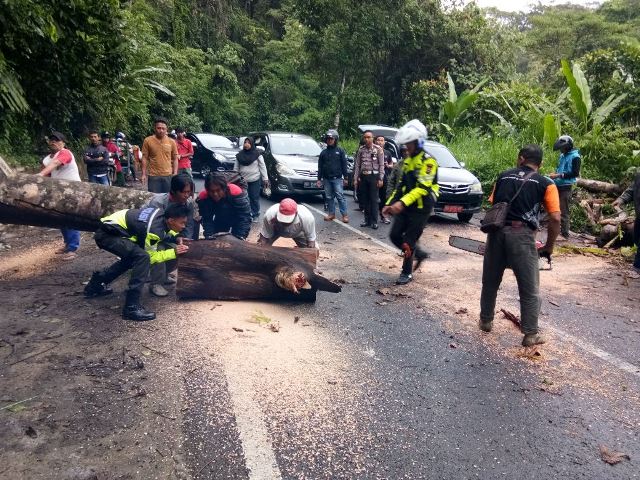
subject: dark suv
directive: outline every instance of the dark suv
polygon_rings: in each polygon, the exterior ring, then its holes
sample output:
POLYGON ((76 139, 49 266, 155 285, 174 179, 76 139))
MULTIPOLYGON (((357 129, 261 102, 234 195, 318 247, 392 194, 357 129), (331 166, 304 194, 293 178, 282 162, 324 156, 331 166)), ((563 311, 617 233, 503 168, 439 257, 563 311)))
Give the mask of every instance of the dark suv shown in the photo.
POLYGON ((279 132, 253 132, 248 135, 254 139, 256 147, 264 149, 263 155, 266 165, 271 186, 271 197, 291 196, 306 194, 322 194, 324 190, 317 186, 318 163, 321 147, 313 138, 302 134, 279 132))
POLYGON ((192 167, 193 173, 205 177, 212 171, 223 170, 232 170, 235 162, 235 157, 239 150, 237 143, 224 136, 210 133, 188 133, 187 138, 192 141, 194 148, 194 155, 192 161, 192 167))
MULTIPOLYGON (((435 208, 435 212, 455 213, 460 221, 469 223, 474 213, 480 211, 482 202, 482 189, 480 181, 470 172, 464 168, 464 163, 459 163, 448 148, 438 142, 427 141, 424 148, 435 158, 439 166, 438 171, 439 196, 435 208)), ((394 140, 397 129, 392 127, 375 125, 359 125, 358 129, 361 134, 366 130, 371 130, 375 136, 384 136, 386 141, 384 149, 390 152, 392 157, 399 158, 399 147, 394 140)))

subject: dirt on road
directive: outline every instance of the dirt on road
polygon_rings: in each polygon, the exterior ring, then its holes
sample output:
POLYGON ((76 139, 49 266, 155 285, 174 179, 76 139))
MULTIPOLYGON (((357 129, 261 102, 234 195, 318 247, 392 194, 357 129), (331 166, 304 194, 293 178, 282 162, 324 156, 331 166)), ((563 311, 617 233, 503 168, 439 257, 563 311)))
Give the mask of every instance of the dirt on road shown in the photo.
MULTIPOLYGON (((216 420, 198 419, 194 405, 202 382, 218 382, 249 402, 212 416, 235 415, 238 422, 238 411, 255 407, 242 392, 257 388, 267 392, 270 377, 279 377, 279 384, 290 385, 290 390, 272 392, 271 409, 284 397, 297 406, 288 413, 303 426, 307 413, 318 414, 318 410, 349 411, 357 391, 340 403, 329 402, 326 389, 358 382, 349 376, 347 348, 322 333, 328 327, 312 317, 293 318, 279 306, 250 302, 177 302, 175 298, 144 300, 159 313, 157 321, 140 324, 123 321, 120 316, 126 279, 117 280, 113 297, 85 300, 81 292, 92 271, 110 264, 114 257, 96 248, 90 234, 83 233, 78 259, 65 263, 53 251, 62 244, 58 230, 7 226, 0 232, 0 290, 2 297, 0 321, 0 478, 112 479, 155 478, 195 478, 214 467, 204 454, 207 439, 186 438, 190 422, 216 420), (204 379, 222 365, 220 377, 204 379), (313 341, 303 332, 313 330, 313 341)), ((433 257, 421 267, 410 293, 393 285, 401 261, 391 252, 364 238, 341 243, 341 228, 338 224, 324 225, 319 269, 330 278, 358 286, 375 307, 390 308, 401 301, 441 319, 455 349, 460 340, 483 342, 499 357, 512 359, 515 368, 534 369, 540 372, 541 386, 553 394, 562 394, 564 388, 588 388, 588 395, 608 396, 614 409, 621 402, 640 404, 637 390, 626 387, 624 375, 612 362, 604 361, 595 373, 590 358, 595 347, 610 351, 622 336, 636 353, 618 352, 629 365, 639 365, 637 344, 640 340, 640 281, 619 264, 595 256, 573 255, 558 256, 553 271, 541 273, 542 324, 550 344, 529 351, 519 347, 520 333, 498 314, 493 334, 480 334, 477 326, 482 258, 450 249, 447 244, 449 232, 483 238, 472 226, 448 224, 430 226, 425 236, 433 257), (602 318, 597 330, 580 335, 574 325, 586 314, 602 318), (360 284, 358 269, 374 270, 380 280, 360 284), (610 336, 612 348, 606 348, 601 335, 610 336)), ((220 479, 242 475, 244 466, 225 471, 241 453, 230 444, 220 446, 220 479)), ((518 314, 517 293, 512 275, 505 275, 505 285, 499 296, 498 307, 518 314)), ((349 417, 336 415, 335 430, 356 432, 361 427, 349 417)), ((640 426, 638 418, 623 418, 633 429, 640 426)))

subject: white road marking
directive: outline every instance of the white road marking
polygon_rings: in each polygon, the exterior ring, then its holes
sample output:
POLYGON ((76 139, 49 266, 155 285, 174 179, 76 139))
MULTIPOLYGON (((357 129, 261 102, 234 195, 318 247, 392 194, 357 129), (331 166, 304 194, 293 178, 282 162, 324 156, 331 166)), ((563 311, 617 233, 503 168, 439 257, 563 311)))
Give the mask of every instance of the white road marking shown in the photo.
POLYGON ((225 372, 229 394, 244 455, 246 466, 249 471, 249 480, 282 480, 282 475, 278 466, 266 426, 263 419, 264 414, 260 406, 253 398, 253 391, 250 385, 243 385, 242 375, 234 375, 225 367, 225 372))
MULTIPOLYGON (((399 249, 384 242, 376 238, 372 237, 366 233, 348 224, 343 223, 337 219, 335 219, 332 221, 358 235, 370 240, 374 243, 391 252, 395 254, 399 253, 399 249)), ((308 204, 304 203, 303 205, 309 209, 324 217, 326 213, 308 204)))
MULTIPOLYGON (((640 376, 640 366, 635 365, 624 360, 590 343, 576 337, 565 331, 553 326, 540 322, 542 326, 564 340, 574 345, 584 351, 612 365, 625 372, 636 376, 640 376)), ((381 241, 350 225, 334 219, 334 222, 358 235, 370 240, 376 244, 395 254, 398 254, 398 249, 381 241)), ((306 207, 324 217, 324 212, 305 203, 306 207)))

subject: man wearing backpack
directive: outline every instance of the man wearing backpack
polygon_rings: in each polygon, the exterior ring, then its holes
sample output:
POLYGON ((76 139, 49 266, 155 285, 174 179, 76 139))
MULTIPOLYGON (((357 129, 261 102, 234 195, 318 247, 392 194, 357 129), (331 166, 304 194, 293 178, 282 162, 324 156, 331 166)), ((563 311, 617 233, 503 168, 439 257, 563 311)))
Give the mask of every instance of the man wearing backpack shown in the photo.
POLYGON ((492 204, 504 202, 509 204, 504 225, 496 230, 488 233, 484 256, 481 299, 480 329, 486 333, 492 330, 497 295, 504 271, 508 267, 512 269, 516 278, 520 299, 522 342, 523 347, 545 343, 545 339, 538 332, 538 319, 540 308, 539 283, 539 256, 552 254, 554 244, 560 230, 560 204, 558 190, 554 182, 538 173, 542 161, 543 151, 538 145, 527 145, 518 152, 517 167, 506 171, 500 174, 489 199, 492 204), (535 236, 541 204, 549 216, 546 244, 537 251, 535 236))

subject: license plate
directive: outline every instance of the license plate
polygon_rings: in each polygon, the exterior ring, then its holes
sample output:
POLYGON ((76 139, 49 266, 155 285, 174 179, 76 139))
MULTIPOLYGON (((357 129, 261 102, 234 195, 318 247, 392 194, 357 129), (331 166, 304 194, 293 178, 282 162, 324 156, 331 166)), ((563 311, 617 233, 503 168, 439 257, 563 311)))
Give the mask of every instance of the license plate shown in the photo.
POLYGON ((303 187, 306 188, 315 188, 316 186, 316 182, 304 182, 303 187))
POLYGON ((463 211, 463 207, 462 206, 450 205, 445 205, 444 210, 442 210, 446 213, 459 213, 463 211))

